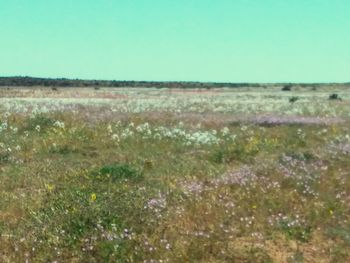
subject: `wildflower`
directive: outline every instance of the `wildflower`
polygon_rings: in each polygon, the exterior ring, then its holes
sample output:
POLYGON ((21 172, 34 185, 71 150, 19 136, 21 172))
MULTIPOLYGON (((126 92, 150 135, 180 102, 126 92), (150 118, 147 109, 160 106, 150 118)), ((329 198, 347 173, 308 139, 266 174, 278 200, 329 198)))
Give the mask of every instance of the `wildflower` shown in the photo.
POLYGON ((225 136, 229 134, 229 128, 227 127, 223 127, 225 128, 221 129, 221 132, 223 136, 225 136))
POLYGON ((9 116, 10 118, 11 113, 10 115, 10 112, 6 112, 4 113, 4 117, 6 120, 9 116))
POLYGON ((183 184, 183 189, 185 194, 189 196, 190 195, 198 195, 202 192, 204 191, 204 185, 200 182, 194 181, 190 181, 192 182, 187 182, 183 184))
POLYGON ((113 132, 112 127, 110 124, 107 126, 107 132, 110 134, 114 133, 113 132))
POLYGON ((134 132, 132 131, 128 128, 127 128, 122 132, 121 137, 123 139, 125 139, 129 137, 133 136, 134 132))
POLYGON ((58 128, 62 128, 62 130, 65 126, 64 122, 56 121, 55 122, 53 125, 58 128))
POLYGON ((156 139, 160 140, 162 137, 159 133, 155 133, 157 134, 154 134, 153 138, 156 139))
POLYGON ((222 185, 230 185, 237 184, 241 186, 246 186, 254 184, 257 180, 258 178, 249 166, 243 166, 237 171, 230 172, 223 175, 222 177, 214 179, 212 182, 217 186, 222 185))
POLYGON ((91 194, 90 198, 91 202, 94 202, 97 198, 96 194, 94 193, 92 194, 91 194))
POLYGON ((120 140, 118 134, 112 134, 111 138, 112 136, 112 140, 115 140, 119 142, 120 140))
POLYGON ((159 194, 159 197, 148 200, 146 205, 145 208, 148 208, 155 211, 156 212, 158 212, 163 209, 166 208, 167 202, 166 204, 166 199, 163 195, 159 194))
POLYGON ((48 184, 47 183, 46 187, 48 191, 48 192, 52 192, 53 188, 54 190, 54 185, 48 184))

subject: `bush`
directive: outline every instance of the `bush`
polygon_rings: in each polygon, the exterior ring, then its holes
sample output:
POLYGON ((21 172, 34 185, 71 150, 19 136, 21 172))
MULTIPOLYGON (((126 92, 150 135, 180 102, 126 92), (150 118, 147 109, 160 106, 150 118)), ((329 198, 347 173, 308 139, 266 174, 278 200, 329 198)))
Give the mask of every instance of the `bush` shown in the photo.
POLYGON ((299 100, 299 97, 295 96, 291 97, 289 99, 290 104, 291 103, 293 103, 299 100))
POLYGON ((330 95, 329 96, 329 100, 341 100, 341 99, 339 95, 335 93, 334 93, 330 95))
POLYGON ((285 85, 282 89, 282 91, 291 91, 292 89, 292 85, 285 85))

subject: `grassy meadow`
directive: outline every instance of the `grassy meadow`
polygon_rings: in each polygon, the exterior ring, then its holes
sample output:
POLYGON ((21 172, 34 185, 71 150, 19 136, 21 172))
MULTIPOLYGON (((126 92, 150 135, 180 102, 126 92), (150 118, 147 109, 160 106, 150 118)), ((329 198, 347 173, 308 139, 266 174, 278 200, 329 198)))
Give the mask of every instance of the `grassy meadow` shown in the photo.
POLYGON ((0 262, 213 262, 350 262, 350 89, 326 86, 317 89, 297 88, 282 92, 280 87, 229 89, 199 89, 65 88, 54 90, 47 88, 1 88, 0 94, 0 262))

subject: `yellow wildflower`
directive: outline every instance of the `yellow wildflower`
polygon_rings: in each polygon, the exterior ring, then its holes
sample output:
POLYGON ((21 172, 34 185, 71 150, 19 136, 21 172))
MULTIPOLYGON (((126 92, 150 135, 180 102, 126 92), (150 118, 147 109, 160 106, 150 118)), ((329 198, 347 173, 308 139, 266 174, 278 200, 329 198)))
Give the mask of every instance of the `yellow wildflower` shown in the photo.
POLYGON ((97 197, 95 193, 94 193, 92 194, 91 195, 90 199, 93 203, 97 198, 97 197))
POLYGON ((50 192, 54 189, 54 185, 48 184, 47 183, 46 187, 49 192, 50 192))

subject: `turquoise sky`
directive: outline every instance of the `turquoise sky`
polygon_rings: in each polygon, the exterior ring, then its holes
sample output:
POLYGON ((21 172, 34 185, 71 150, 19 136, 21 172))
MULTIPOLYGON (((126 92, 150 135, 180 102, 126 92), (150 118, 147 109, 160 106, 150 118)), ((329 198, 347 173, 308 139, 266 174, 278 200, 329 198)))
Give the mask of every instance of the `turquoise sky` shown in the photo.
POLYGON ((186 80, 244 82, 341 82, 350 81, 350 0, 128 0, 0 0, 0 76, 23 75, 46 77, 56 77, 129 80, 186 80))

